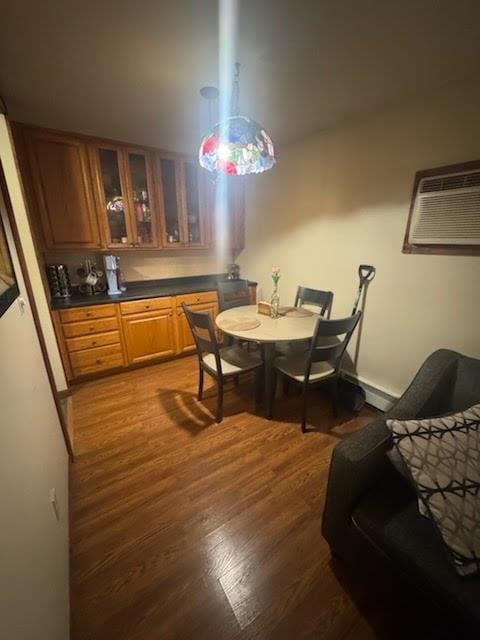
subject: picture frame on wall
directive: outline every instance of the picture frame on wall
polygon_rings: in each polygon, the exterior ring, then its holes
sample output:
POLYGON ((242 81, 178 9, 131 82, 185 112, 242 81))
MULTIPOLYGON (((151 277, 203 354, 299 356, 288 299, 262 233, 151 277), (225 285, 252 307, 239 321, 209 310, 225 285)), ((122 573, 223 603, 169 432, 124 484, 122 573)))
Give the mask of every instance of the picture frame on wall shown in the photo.
POLYGON ((19 290, 7 242, 3 221, 0 215, 0 319, 19 295, 19 290))

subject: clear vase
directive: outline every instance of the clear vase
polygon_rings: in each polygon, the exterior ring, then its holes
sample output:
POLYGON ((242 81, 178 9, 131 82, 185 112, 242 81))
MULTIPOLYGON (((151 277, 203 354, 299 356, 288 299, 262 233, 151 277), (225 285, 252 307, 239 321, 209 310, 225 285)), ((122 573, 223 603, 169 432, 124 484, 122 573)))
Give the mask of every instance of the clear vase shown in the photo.
POLYGON ((279 285, 275 284, 274 289, 272 293, 270 302, 271 306, 271 317, 274 318, 278 318, 279 316, 279 312, 280 298, 278 292, 278 286, 279 285))

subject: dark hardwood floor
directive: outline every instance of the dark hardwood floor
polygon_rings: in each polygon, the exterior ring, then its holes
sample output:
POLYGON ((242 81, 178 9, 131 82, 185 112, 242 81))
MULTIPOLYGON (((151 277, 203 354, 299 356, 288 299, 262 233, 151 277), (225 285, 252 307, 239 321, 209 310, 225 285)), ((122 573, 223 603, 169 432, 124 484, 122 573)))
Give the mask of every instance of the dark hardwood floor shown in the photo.
POLYGON ((366 640, 378 637, 333 571, 328 547, 321 535, 321 515, 332 448, 343 437, 367 424, 376 413, 367 407, 358 418, 344 414, 334 420, 328 396, 315 395, 310 420, 317 430, 302 436, 298 422, 299 396, 294 392, 276 402, 276 420, 268 421, 254 413, 253 383, 247 380, 225 394, 225 420, 217 425, 209 410, 216 406, 212 388, 204 404, 196 401, 197 365, 193 356, 84 384, 76 389, 73 398, 76 461, 71 468, 71 546, 72 624, 74 640, 127 640, 186 639, 232 640, 245 638, 366 640))

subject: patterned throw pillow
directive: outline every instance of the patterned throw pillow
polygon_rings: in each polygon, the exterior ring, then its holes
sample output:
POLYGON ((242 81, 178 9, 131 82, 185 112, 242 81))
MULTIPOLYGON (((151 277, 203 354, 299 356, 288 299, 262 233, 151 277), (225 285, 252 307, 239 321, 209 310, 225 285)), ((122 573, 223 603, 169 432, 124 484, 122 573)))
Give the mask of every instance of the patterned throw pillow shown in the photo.
MULTIPOLYGON (((395 468, 397 472, 416 488, 415 484, 412 480, 410 470, 406 464, 403 458, 396 448, 392 444, 392 448, 386 451, 386 454, 394 468, 395 468)), ((424 517, 429 518, 429 513, 427 508, 424 504, 420 496, 417 501, 419 513, 424 517)))
POLYGON ((480 403, 465 411, 448 416, 419 420, 387 420, 387 425, 391 431, 394 444, 408 467, 420 498, 427 509, 453 559, 457 572, 463 576, 480 571, 480 403))

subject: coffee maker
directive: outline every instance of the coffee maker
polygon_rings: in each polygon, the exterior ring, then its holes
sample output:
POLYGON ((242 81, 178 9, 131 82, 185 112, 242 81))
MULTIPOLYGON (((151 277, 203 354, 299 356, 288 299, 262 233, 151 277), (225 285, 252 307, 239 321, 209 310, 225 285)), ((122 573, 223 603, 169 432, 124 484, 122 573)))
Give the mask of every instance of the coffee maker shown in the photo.
POLYGON ((107 281, 108 291, 109 295, 117 295, 121 294, 118 281, 119 260, 116 256, 112 255, 105 255, 104 258, 105 272, 107 281))

